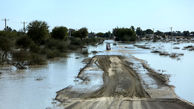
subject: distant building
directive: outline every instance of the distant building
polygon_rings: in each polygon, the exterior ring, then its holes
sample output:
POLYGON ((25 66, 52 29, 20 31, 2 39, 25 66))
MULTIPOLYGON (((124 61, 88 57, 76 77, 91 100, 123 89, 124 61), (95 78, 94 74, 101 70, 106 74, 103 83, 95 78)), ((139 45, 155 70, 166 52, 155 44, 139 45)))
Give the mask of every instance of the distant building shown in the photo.
POLYGON ((91 32, 92 33, 88 33, 88 38, 96 38, 97 37, 95 33, 91 32))

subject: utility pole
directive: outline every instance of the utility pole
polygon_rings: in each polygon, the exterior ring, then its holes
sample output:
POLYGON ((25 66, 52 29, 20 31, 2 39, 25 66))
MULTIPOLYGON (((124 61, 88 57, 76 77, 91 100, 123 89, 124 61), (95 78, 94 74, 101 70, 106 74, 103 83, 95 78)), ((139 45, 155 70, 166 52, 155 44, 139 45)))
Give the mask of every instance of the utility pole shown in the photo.
POLYGON ((1 20, 5 22, 5 29, 4 27, 5 31, 7 27, 7 21, 9 21, 9 19, 5 19, 7 18, 1 20))
POLYGON ((172 34, 173 27, 170 27, 171 32, 171 36, 172 34))
POLYGON ((24 34, 26 31, 26 23, 28 23, 24 21, 23 23, 22 21, 23 27, 24 34))
POLYGON ((154 34, 155 29, 153 27, 153 36, 154 34))
MULTIPOLYGON (((171 33, 171 41, 173 39, 172 35, 173 27, 170 27, 171 33)), ((171 51, 172 53, 173 46, 171 42, 171 51)))
POLYGON ((71 37, 71 29, 69 29, 69 37, 71 37))

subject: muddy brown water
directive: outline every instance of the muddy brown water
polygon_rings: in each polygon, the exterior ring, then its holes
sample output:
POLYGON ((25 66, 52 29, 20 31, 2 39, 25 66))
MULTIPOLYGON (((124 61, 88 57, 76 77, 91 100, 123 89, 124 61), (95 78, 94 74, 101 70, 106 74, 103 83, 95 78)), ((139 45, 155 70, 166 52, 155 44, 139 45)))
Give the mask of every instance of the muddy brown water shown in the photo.
POLYGON ((79 69, 84 66, 83 65, 81 61, 83 60, 83 56, 81 58, 79 54, 71 53, 68 58, 64 58, 51 61, 50 61, 48 65, 42 66, 38 66, 31 68, 28 70, 20 70, 16 71, 14 70, 12 71, 8 70, 7 72, 3 72, 0 78, 0 109, 45 109, 50 107, 55 108, 56 108, 56 101, 53 101, 56 95, 56 91, 68 86, 74 84, 74 79, 79 71, 79 69), (79 59, 76 59, 76 57, 80 57, 79 59))
MULTIPOLYGON (((80 68, 85 67, 82 61, 85 57, 79 54, 75 53, 71 53, 67 58, 62 58, 57 60, 49 61, 49 65, 31 68, 27 70, 23 70, 16 71, 13 67, 12 71, 9 69, 2 69, 7 71, 0 74, 0 109, 10 109, 14 108, 21 109, 35 109, 58 108, 63 108, 55 105, 59 104, 53 100, 56 96, 56 92, 70 85, 75 85, 75 78, 79 72, 80 68)), ((171 49, 175 46, 172 43, 150 43, 150 45, 157 46, 164 46, 163 49, 175 52, 183 52, 184 56, 178 61, 178 60, 160 56, 159 55, 150 53, 150 50, 146 50, 134 47, 132 44, 120 44, 113 47, 113 41, 105 41, 104 44, 95 47, 93 46, 89 46, 89 52, 96 51, 103 51, 96 54, 103 55, 120 55, 131 56, 131 54, 136 57, 147 61, 150 66, 157 70, 159 69, 167 71, 163 73, 171 74, 170 80, 170 84, 175 86, 175 93, 182 98, 194 103, 194 87, 192 87, 192 83, 194 83, 194 72, 193 74, 194 69, 193 64, 194 66, 194 60, 191 59, 194 55, 194 51, 187 51, 180 49, 171 49), (112 49, 111 51, 105 51, 106 43, 107 42, 111 43, 112 49)), ((176 46, 182 47, 186 45, 191 45, 187 43, 183 43, 176 46)), ((91 57, 95 54, 90 53, 87 57, 91 57)), ((148 42, 142 42, 137 44, 144 44, 148 42)))
MULTIPOLYGON (((0 74, 0 109, 50 109, 48 108, 60 109, 64 107, 57 106, 58 102, 54 100, 56 96, 56 92, 66 87, 76 84, 75 79, 79 71, 83 66, 84 68, 84 64, 82 61, 88 56, 85 56, 79 53, 70 53, 67 58, 63 58, 52 60, 49 61, 48 65, 42 66, 35 66, 27 70, 17 70, 13 67, 6 66, 0 68, 0 72, 2 72, 2 74, 0 74)), ((89 52, 94 51, 104 51, 105 49, 106 43, 104 43, 104 44, 96 46, 89 46, 89 52)), ((93 84, 98 84, 99 82, 94 80, 93 84)), ((89 57, 91 57, 95 54, 90 53, 89 57)))

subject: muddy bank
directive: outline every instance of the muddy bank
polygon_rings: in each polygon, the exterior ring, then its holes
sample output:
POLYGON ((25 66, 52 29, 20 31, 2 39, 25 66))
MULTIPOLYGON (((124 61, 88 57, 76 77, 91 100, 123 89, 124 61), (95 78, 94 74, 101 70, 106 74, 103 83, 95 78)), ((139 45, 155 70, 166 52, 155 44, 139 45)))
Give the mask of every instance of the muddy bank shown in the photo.
POLYGON ((185 50, 194 51, 194 46, 190 45, 188 46, 186 46, 182 49, 185 50))
MULTIPOLYGON (((159 46, 156 50, 156 47, 151 47, 150 45, 146 44, 142 45, 134 45, 135 47, 143 49, 150 49, 151 51, 151 53, 159 54, 161 56, 167 56, 171 58, 173 58, 179 60, 181 59, 179 58, 185 54, 182 53, 170 53, 166 51, 160 49, 164 48, 162 47, 164 46, 159 46)), ((189 49, 190 51, 194 50, 194 47, 192 46, 188 46, 183 48, 185 51, 185 49, 189 49)), ((180 49, 180 47, 173 47, 173 49, 180 49)))
POLYGON ((121 56, 113 55, 109 56, 105 55, 98 55, 100 56, 95 56, 89 60, 87 60, 88 64, 82 69, 80 71, 77 77, 80 79, 79 84, 87 84, 93 81, 98 81, 98 78, 102 78, 103 83, 97 88, 93 89, 85 88, 83 91, 83 87, 75 88, 75 86, 68 87, 57 92, 56 100, 60 101, 65 108, 72 109, 77 109, 81 108, 90 109, 96 109, 101 108, 108 109, 112 109, 129 108, 129 105, 133 109, 142 109, 146 108, 153 109, 157 108, 166 109, 174 108, 183 109, 190 109, 194 108, 194 106, 186 102, 179 100, 174 91, 172 86, 168 85, 168 79, 166 75, 163 75, 156 72, 143 62, 135 58, 129 58, 121 56), (104 73, 100 76, 96 76, 97 74, 95 72, 92 79, 90 74, 84 72, 98 71, 99 69, 104 73), (140 73, 143 69, 144 73, 140 73))
POLYGON ((178 58, 185 55, 182 53, 169 53, 165 51, 156 50, 152 50, 151 53, 159 54, 161 56, 167 56, 171 58, 175 58, 179 60, 181 58, 178 58))

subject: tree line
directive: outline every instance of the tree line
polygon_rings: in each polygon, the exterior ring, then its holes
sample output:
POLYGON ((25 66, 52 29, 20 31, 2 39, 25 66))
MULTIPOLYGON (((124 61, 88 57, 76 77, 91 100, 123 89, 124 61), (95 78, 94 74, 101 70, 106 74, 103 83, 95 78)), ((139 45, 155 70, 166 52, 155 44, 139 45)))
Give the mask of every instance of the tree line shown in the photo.
MULTIPOLYGON (((5 31, 0 31, 0 64, 11 64, 23 66, 23 65, 44 64, 46 63, 46 59, 50 58, 59 57, 64 57, 69 51, 81 48, 88 44, 94 45, 99 42, 103 40, 102 38, 96 38, 94 37, 88 38, 88 29, 84 27, 77 30, 73 29, 68 29, 67 27, 61 26, 54 27, 50 33, 48 24, 44 21, 40 21, 36 20, 31 22, 27 25, 27 33, 19 31, 13 30, 9 27, 4 30, 5 31)), ((86 53, 88 52, 83 52, 86 53)))
POLYGON ((184 32, 178 31, 167 32, 163 32, 159 30, 158 30, 155 32, 151 29, 142 30, 140 27, 137 27, 136 32, 137 35, 140 36, 145 36, 147 34, 154 34, 160 36, 168 35, 173 36, 194 36, 194 31, 191 32, 187 31, 182 31, 184 32))
POLYGON ((180 31, 172 32, 163 32, 159 31, 159 30, 155 32, 151 29, 142 30, 140 27, 134 28, 136 27, 132 26, 128 28, 121 28, 117 27, 112 30, 112 32, 109 32, 111 31, 105 33, 101 32, 97 33, 91 32, 89 33, 87 28, 85 27, 81 28, 77 30, 73 29, 68 29, 67 27, 63 26, 58 26, 53 28, 51 32, 49 31, 49 27, 47 23, 44 21, 40 21, 36 20, 31 22, 27 25, 27 33, 20 31, 13 30, 9 27, 5 28, 5 30, 4 31, 0 31, 0 64, 12 62, 23 64, 43 64, 47 58, 51 58, 64 56, 67 51, 73 50, 84 47, 86 45, 90 44, 94 45, 105 38, 113 38, 117 41, 137 41, 135 40, 139 38, 136 36, 142 37, 146 35, 147 34, 153 34, 161 36, 167 35, 180 36, 190 36, 194 35, 194 32, 185 31, 181 32, 180 31))

